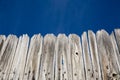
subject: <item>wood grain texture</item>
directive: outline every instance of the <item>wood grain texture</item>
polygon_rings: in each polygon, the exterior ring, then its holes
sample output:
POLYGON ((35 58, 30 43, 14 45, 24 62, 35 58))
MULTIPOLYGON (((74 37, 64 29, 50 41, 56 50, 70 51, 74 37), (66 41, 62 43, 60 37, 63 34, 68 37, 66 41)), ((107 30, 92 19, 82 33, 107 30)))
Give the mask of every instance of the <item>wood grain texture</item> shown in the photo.
POLYGON ((36 34, 30 38, 27 34, 21 35, 23 36, 18 37, 15 35, 11 35, 11 34, 6 37, 5 35, 0 35, 0 80, 120 80, 120 29, 116 29, 110 34, 108 33, 104 30, 100 30, 95 33, 91 30, 88 30, 88 32, 83 32, 82 36, 81 37, 75 34, 71 34, 67 36, 64 34, 58 34, 60 35, 56 36, 53 34, 48 34, 43 37, 42 35, 38 34, 36 34))

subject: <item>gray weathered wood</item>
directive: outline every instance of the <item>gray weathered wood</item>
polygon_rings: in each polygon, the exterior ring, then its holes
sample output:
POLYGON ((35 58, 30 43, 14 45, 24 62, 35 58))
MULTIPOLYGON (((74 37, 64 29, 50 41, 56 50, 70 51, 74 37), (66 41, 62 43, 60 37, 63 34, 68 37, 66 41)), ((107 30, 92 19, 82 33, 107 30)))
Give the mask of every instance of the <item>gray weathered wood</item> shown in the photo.
POLYGON ((14 80, 19 80, 17 79, 22 80, 25 66, 26 58, 28 47, 29 41, 29 37, 27 35, 23 35, 23 36, 19 38, 18 46, 17 47, 14 58, 12 66, 9 77, 9 80, 13 79, 14 80))
POLYGON ((88 32, 89 44, 91 56, 93 69, 93 75, 94 79, 99 80, 103 79, 101 77, 100 65, 99 60, 98 50, 97 47, 96 38, 95 34, 91 31, 89 30, 88 32))
POLYGON ((120 55, 120 29, 115 29, 115 33, 117 45, 118 47, 119 53, 120 55))
POLYGON ((85 73, 86 77, 86 80, 94 80, 95 79, 93 75, 93 70, 92 65, 91 56, 89 50, 88 41, 86 32, 85 31, 82 35, 82 41, 83 55, 85 67, 85 69, 86 75, 85 73))
MULTIPOLYGON (((55 68, 55 80, 71 80, 71 79, 71 75, 69 75, 68 67, 70 65, 71 67, 71 64, 69 64, 68 66, 68 58, 69 59, 67 55, 70 55, 70 53, 68 53, 69 48, 68 45, 68 40, 67 36, 66 36, 63 34, 59 34, 57 38, 56 49, 55 54, 56 52, 56 54, 55 58, 56 56, 55 60, 56 59, 55 63, 56 61, 55 68), (68 76, 69 76, 70 76, 69 78, 68 76)), ((71 61, 69 62, 71 63, 71 61)))
POLYGON ((67 36, 64 34, 59 34, 56 38, 56 36, 52 34, 48 34, 44 37, 39 34, 37 34, 30 38, 30 42, 29 40, 29 36, 28 35, 24 35, 17 38, 17 36, 11 34, 7 37, 4 35, 0 35, 0 80, 120 80, 120 29, 116 29, 110 34, 109 34, 104 30, 97 31, 97 33, 96 34, 90 30, 88 32, 88 36, 86 32, 83 32, 81 39, 78 35, 74 34, 71 34, 67 36))
POLYGON ((11 74, 10 71, 14 56, 17 44, 17 40, 18 40, 16 36, 12 35, 10 35, 6 38, 8 39, 4 42, 4 45, 1 50, 0 61, 0 77, 1 75, 0 79, 3 80, 1 79, 6 80, 8 79, 8 75, 11 74), (13 43, 13 41, 14 41, 14 42, 13 43))
POLYGON ((38 80, 39 73, 39 69, 40 65, 39 67, 40 64, 40 60, 41 56, 40 58, 41 54, 42 42, 42 37, 39 35, 34 35, 31 39, 29 50, 28 54, 27 55, 26 61, 25 68, 23 76, 23 80, 38 80))
POLYGON ((85 80, 85 76, 84 67, 82 53, 81 42, 79 36, 78 36, 74 34, 70 34, 69 37, 70 51, 71 57, 70 57, 72 61, 72 73, 71 71, 72 75, 72 80, 85 80))
POLYGON ((39 80, 54 80, 54 72, 55 58, 55 42, 56 44, 55 40, 56 42, 56 38, 53 34, 49 34, 45 36, 44 39, 42 51, 42 57, 41 64, 40 69, 41 67, 40 72, 40 76, 39 80))

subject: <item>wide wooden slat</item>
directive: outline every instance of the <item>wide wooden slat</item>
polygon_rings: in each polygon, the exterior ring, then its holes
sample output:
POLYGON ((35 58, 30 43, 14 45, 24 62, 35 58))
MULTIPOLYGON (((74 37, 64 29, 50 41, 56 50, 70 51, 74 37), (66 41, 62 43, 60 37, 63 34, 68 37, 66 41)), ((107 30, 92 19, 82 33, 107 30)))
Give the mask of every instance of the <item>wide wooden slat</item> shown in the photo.
POLYGON ((40 75, 39 80, 54 80, 54 72, 55 58, 55 42, 56 38, 53 34, 49 34, 45 36, 44 39, 42 53, 41 67, 39 68, 41 68, 40 71, 40 75))
MULTIPOLYGON (((56 61, 55 66, 55 80, 69 80, 69 79, 70 78, 70 79, 71 80, 71 78, 71 75, 67 74, 70 73, 68 71, 68 67, 70 65, 71 67, 71 64, 69 64, 68 66, 68 60, 69 58, 68 57, 70 56, 66 56, 70 54, 71 53, 68 53, 69 48, 68 45, 68 38, 63 34, 59 34, 57 38, 56 46, 55 55, 55 59, 56 59, 55 63, 56 61), (69 76, 70 76, 70 77, 67 77, 69 76)), ((69 69, 71 72, 70 68, 69 69)))
POLYGON ((85 76, 84 67, 83 60, 82 51, 80 37, 74 34, 70 34, 72 35, 69 35, 69 39, 70 49, 70 53, 71 57, 70 58, 72 59, 69 59, 73 61, 71 61, 72 63, 72 68, 70 69, 72 69, 70 73, 72 73, 72 80, 85 80, 85 76))

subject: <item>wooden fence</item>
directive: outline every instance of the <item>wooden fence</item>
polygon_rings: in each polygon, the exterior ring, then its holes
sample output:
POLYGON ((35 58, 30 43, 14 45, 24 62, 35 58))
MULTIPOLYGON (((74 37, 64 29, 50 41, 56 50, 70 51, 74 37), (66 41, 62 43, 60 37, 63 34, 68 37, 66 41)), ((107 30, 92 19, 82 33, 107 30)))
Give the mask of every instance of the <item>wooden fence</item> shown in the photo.
POLYGON ((26 35, 21 36, 18 38, 14 35, 10 35, 7 37, 3 35, 0 35, 0 80, 120 80, 120 29, 115 29, 110 35, 104 30, 97 31, 97 33, 96 34, 89 30, 88 33, 84 32, 81 37, 75 34, 69 34, 71 35, 67 36, 64 34, 59 34, 57 37, 52 34, 48 34, 44 36, 44 37, 39 34, 34 35, 31 39, 26 35))

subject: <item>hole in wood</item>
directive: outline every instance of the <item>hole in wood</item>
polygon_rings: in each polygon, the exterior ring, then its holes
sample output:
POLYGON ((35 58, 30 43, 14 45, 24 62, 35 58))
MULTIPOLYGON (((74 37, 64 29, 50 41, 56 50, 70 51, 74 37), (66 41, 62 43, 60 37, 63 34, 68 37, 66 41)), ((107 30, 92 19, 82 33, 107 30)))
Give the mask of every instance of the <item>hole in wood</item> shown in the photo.
POLYGON ((76 55, 78 55, 78 52, 76 52, 76 55))
POLYGON ((113 72, 112 76, 115 77, 118 75, 114 73, 113 72))
POLYGON ((74 75, 77 76, 76 72, 74 75))
POLYGON ((94 77, 93 72, 91 76, 92 77, 94 77))
POLYGON ((30 72, 30 69, 28 73, 30 74, 31 70, 30 72))
POLYGON ((51 72, 48 72, 48 76, 50 73, 51 72))
POLYGON ((44 71, 45 73, 45 70, 44 71))
POLYGON ((90 71, 90 69, 87 70, 90 71))
POLYGON ((62 69, 59 68, 58 70, 60 71, 62 69))
POLYGON ((5 74, 3 71, 2 74, 5 74))
POLYGON ((15 74, 15 71, 12 73, 15 74))
POLYGON ((107 69, 109 69, 107 65, 106 68, 107 69))
POLYGON ((27 75, 27 73, 24 74, 27 75))
POLYGON ((66 74, 66 72, 63 73, 66 74))

